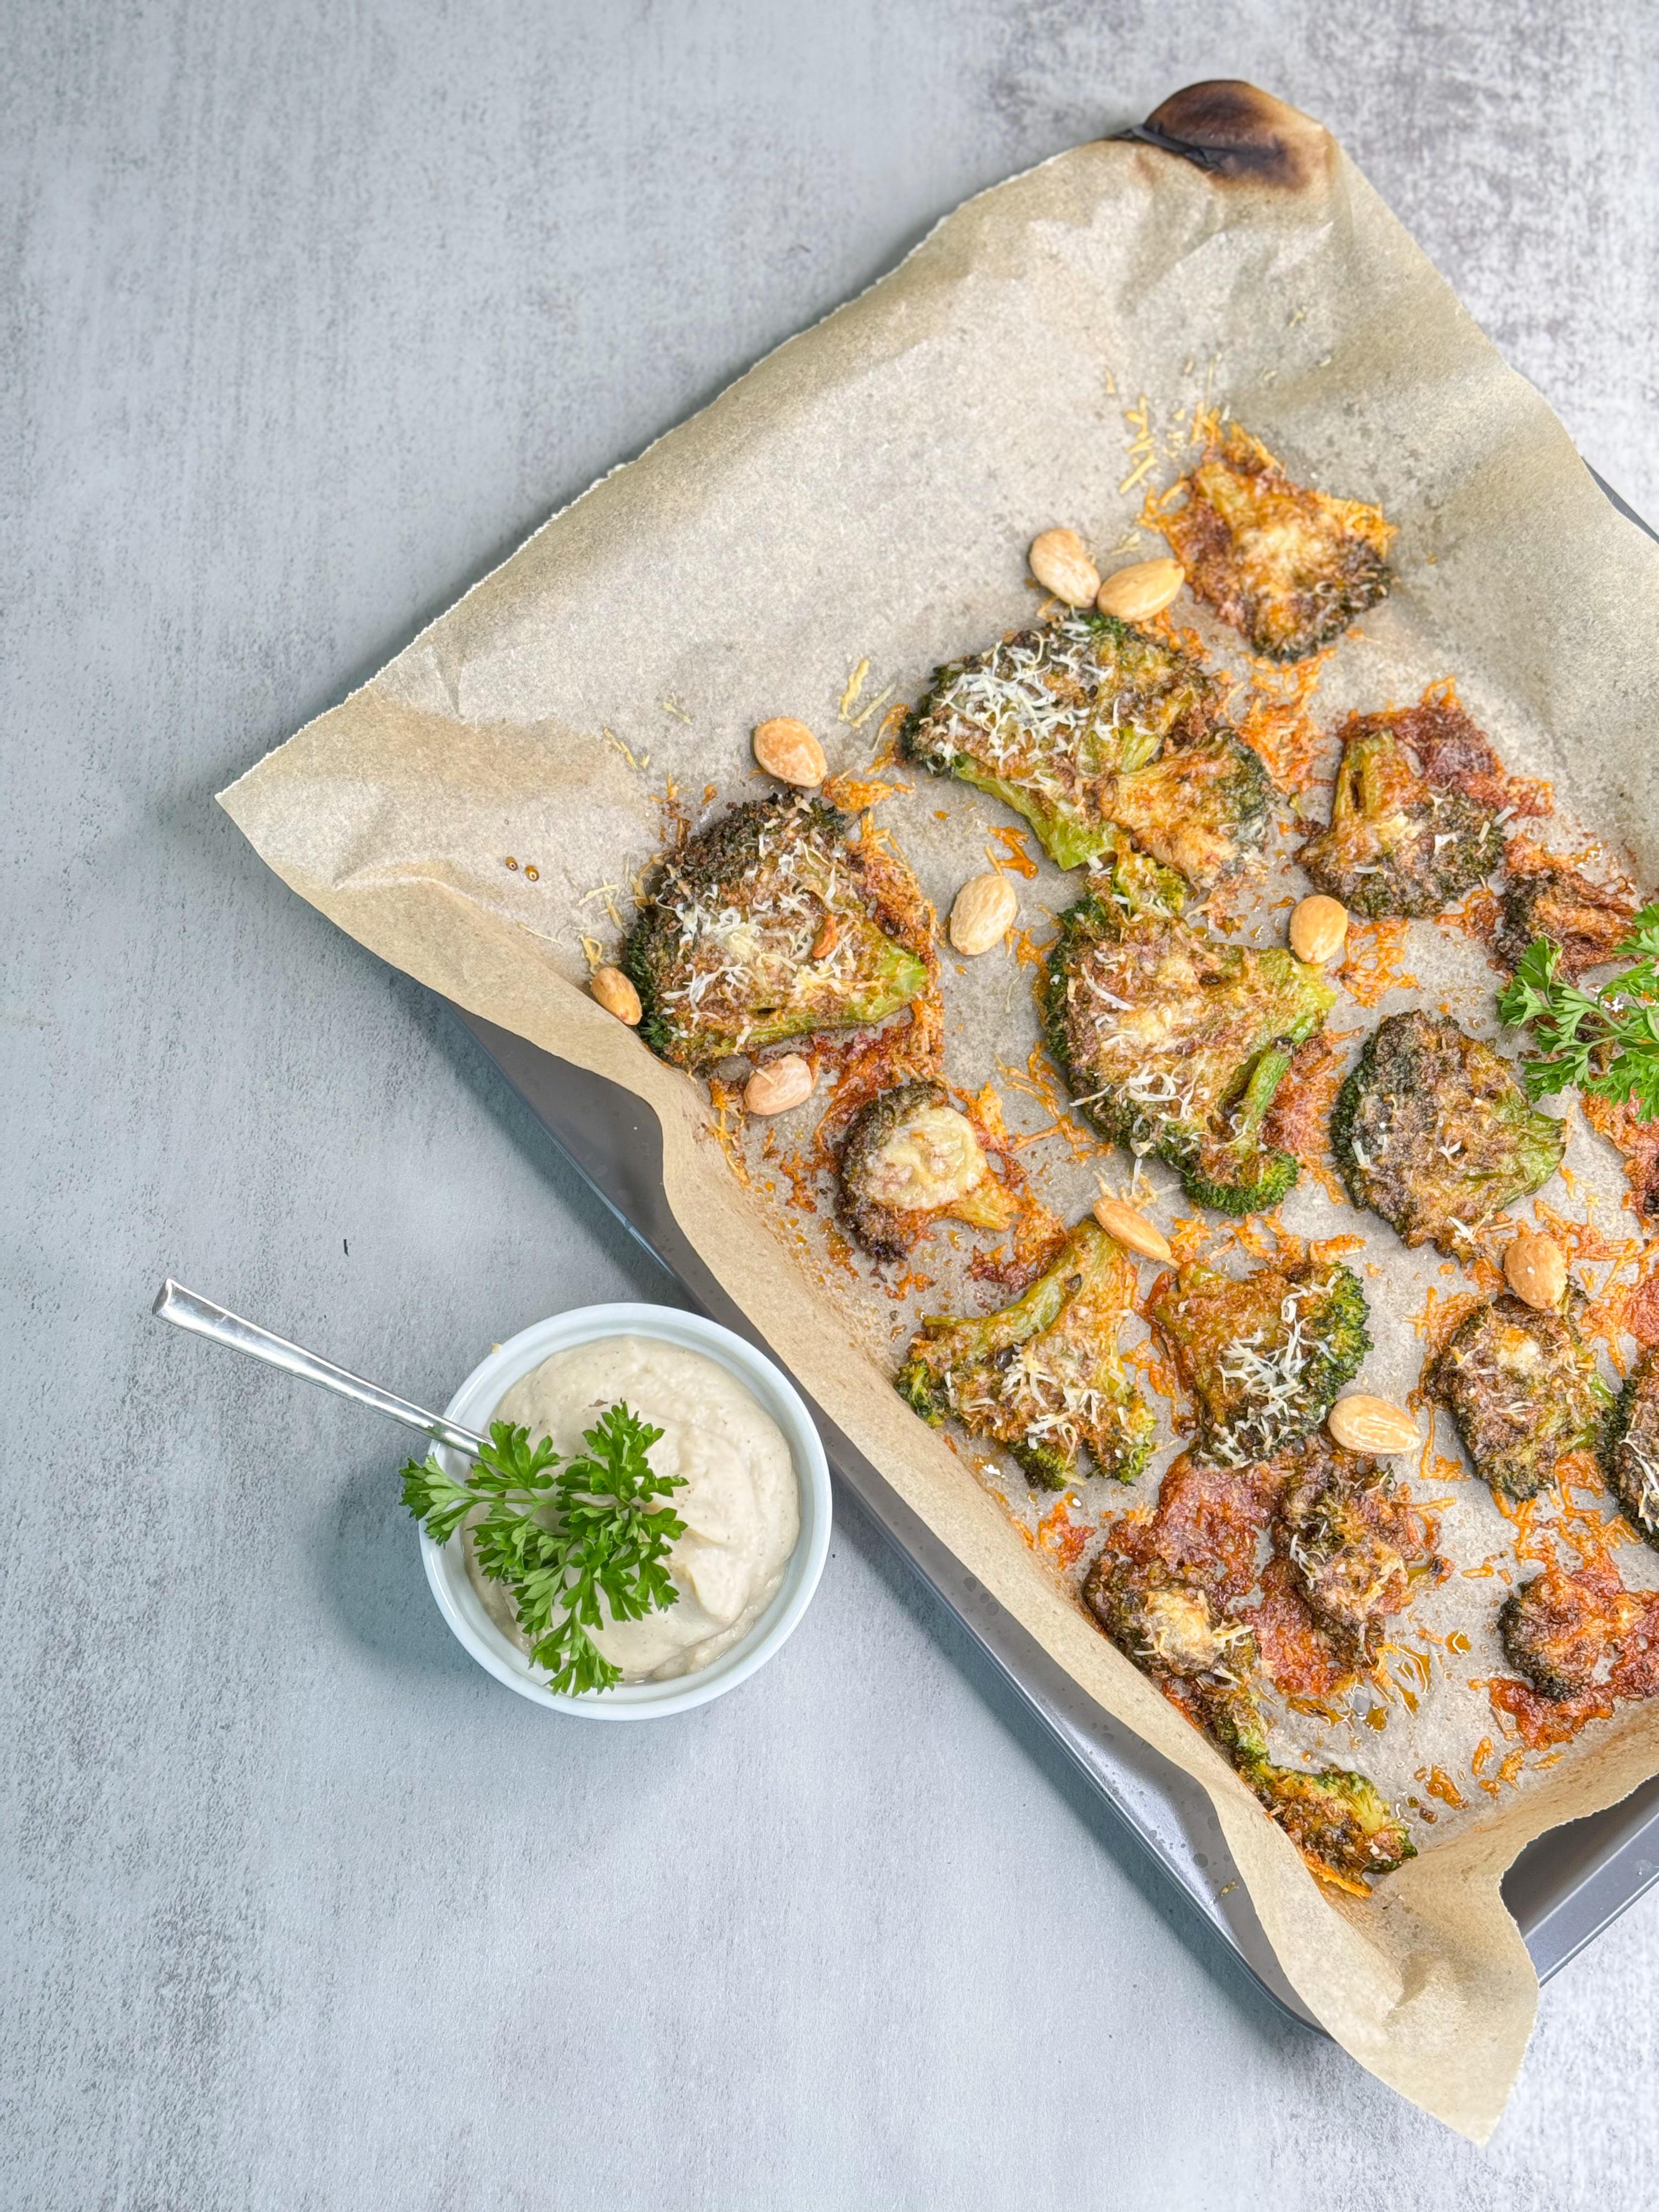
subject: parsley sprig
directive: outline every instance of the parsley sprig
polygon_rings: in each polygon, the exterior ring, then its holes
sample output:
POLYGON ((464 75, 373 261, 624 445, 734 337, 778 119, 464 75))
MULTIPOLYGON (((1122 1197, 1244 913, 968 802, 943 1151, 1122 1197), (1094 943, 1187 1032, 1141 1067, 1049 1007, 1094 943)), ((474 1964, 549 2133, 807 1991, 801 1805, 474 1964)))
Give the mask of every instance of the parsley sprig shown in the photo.
POLYGON ((465 1481, 456 1481, 431 1457, 402 1469, 404 1502, 437 1543, 447 1543, 480 1504, 486 1509, 471 1529, 478 1568, 511 1590, 533 1662, 548 1671, 553 1690, 570 1693, 611 1687, 621 1671, 604 1657, 588 1632, 603 1625, 602 1597, 612 1620, 632 1620, 675 1604, 678 1593, 663 1562, 686 1525, 669 1507, 653 1504, 684 1484, 684 1477, 658 1474, 646 1455, 662 1434, 620 1402, 609 1407, 584 1435, 585 1453, 563 1461, 546 1437, 532 1448, 527 1429, 496 1421, 465 1481))
POLYGON ((1571 1086, 1632 1106, 1640 1121, 1659 1118, 1659 903, 1644 908, 1633 918, 1629 935, 1611 957, 1632 963, 1601 986, 1586 990, 1558 975, 1560 947, 1549 939, 1534 939, 1497 1002, 1500 1018, 1508 1026, 1530 1024, 1535 1048, 1521 1066, 1528 1095, 1534 1100, 1571 1086))

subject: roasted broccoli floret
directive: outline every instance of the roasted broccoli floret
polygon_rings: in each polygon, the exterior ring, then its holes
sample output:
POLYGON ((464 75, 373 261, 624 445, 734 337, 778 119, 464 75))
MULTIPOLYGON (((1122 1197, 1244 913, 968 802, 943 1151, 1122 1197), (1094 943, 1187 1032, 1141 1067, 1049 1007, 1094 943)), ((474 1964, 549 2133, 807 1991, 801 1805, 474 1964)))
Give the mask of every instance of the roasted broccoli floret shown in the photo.
POLYGON ((1496 809, 1470 795, 1466 786, 1476 772, 1490 780, 1498 773, 1496 756, 1461 708, 1442 700, 1403 711, 1350 717, 1341 732, 1344 748, 1333 798, 1330 825, 1302 845, 1297 858, 1316 887, 1364 916, 1434 917, 1492 872, 1503 852, 1496 809), (1479 772, 1468 764, 1483 757, 1491 766, 1479 772))
POLYGON ((1062 867, 1077 866, 1121 848, 1125 836, 1205 889, 1260 848, 1268 830, 1270 787, 1262 762, 1218 717, 1215 680, 1171 642, 1103 615, 1076 612, 936 672, 933 689, 906 725, 903 744, 909 757, 934 774, 952 775, 1007 804, 1030 821, 1048 856, 1062 867))
POLYGON ((882 1092, 857 1114, 842 1144, 838 1165, 839 1212, 850 1234, 865 1250, 882 1261, 902 1258, 933 1220, 948 1217, 989 1231, 1008 1227, 1018 1211, 1012 1195, 990 1170, 977 1135, 967 1117, 951 1105, 943 1083, 916 1079, 882 1092))
POLYGON ((1256 1579, 1256 1544, 1279 1479, 1271 1468, 1235 1471, 1185 1455, 1165 1474, 1153 1513, 1127 1515, 1114 1523, 1083 1584, 1083 1601, 1103 1630, 1200 1726, 1207 1730, 1266 1808, 1320 1869, 1350 1880, 1387 1870, 1413 1852, 1407 1834, 1364 1778, 1340 1769, 1310 1774, 1273 1764, 1258 1703, 1259 1656, 1254 1636, 1233 1610, 1256 1579))
POLYGON ((1057 1490, 1077 1478, 1085 1449, 1097 1473, 1128 1483, 1142 1471, 1152 1449, 1156 1419, 1122 1368, 1118 1338, 1137 1285, 1133 1261, 1091 1218, 1073 1229, 1056 1261, 1014 1304, 982 1319, 927 1318, 912 1343, 896 1385, 908 1402, 934 1425, 949 1417, 1006 1449, 1036 1486, 1057 1490))
POLYGON ((1156 1558, 1146 1559, 1109 1547, 1096 1560, 1083 1584, 1082 1598, 1105 1632, 1133 1660, 1150 1672, 1184 1679, 1247 1671, 1255 1662, 1254 1644, 1248 1629, 1217 1613, 1205 1588, 1178 1577, 1156 1558))
POLYGON ((927 968, 918 950, 916 918, 890 911, 885 890, 872 884, 864 854, 847 842, 851 819, 820 799, 786 794, 738 806, 662 861, 624 951, 623 963, 642 1001, 641 1037, 663 1059, 694 1071, 791 1036, 879 1022, 915 1000, 928 983, 927 968))
POLYGON ((1469 1037, 1452 1019, 1415 1010, 1386 1018, 1367 1040, 1358 1064, 1341 1088, 1332 1118, 1333 1150, 1353 1203, 1381 1214, 1412 1248, 1430 1241, 1451 1257, 1470 1257, 1484 1230, 1506 1206, 1540 1188, 1559 1168, 1566 1141, 1562 1123, 1529 1105, 1508 1060, 1491 1046, 1469 1037))
POLYGON ((1627 943, 1638 902, 1629 884, 1598 881, 1522 836, 1509 839, 1504 855, 1507 880, 1494 949, 1507 967, 1514 969, 1534 942, 1541 938, 1559 947, 1553 973, 1574 982, 1589 969, 1612 960, 1627 943))
POLYGON ((1570 1291, 1560 1311, 1534 1310, 1509 1293, 1480 1303, 1462 1320, 1424 1373, 1429 1393, 1449 1408, 1474 1469, 1495 1490, 1516 1499, 1530 1498, 1549 1485, 1564 1455, 1595 1444, 1612 1395, 1596 1371, 1594 1354, 1580 1337, 1575 1321, 1586 1301, 1576 1288, 1570 1291))
POLYGON ((1293 483, 1267 450, 1235 422, 1215 424, 1200 463, 1175 491, 1185 493, 1184 503, 1157 518, 1195 593, 1211 602, 1222 619, 1241 631, 1257 653, 1276 661, 1301 659, 1346 630, 1356 617, 1384 598, 1393 580, 1384 556, 1395 532, 1376 507, 1320 493, 1293 483))
POLYGON ((1626 1380, 1602 1436, 1601 1449, 1603 1467, 1624 1514, 1639 1536, 1659 1549, 1659 1351, 1646 1351, 1626 1380))
POLYGON ((1266 1764, 1240 1766, 1241 1773, 1295 1845, 1318 1867, 1354 1881, 1391 1871, 1417 1853, 1407 1828, 1369 1778, 1357 1771, 1333 1768, 1303 1770, 1266 1764))
POLYGON ((1194 1401, 1200 1450, 1225 1465, 1242 1466, 1269 1460, 1320 1425, 1342 1386, 1358 1371, 1370 1346, 1367 1300, 1358 1279, 1340 1262, 1260 1268, 1242 1278, 1230 1278, 1197 1263, 1164 1274, 1154 1287, 1146 1311, 1170 1349, 1180 1379, 1194 1401))
POLYGON ((1553 1565, 1509 1596, 1500 1612, 1498 1628, 1506 1656, 1542 1696, 1557 1700, 1585 1696, 1643 1697, 1659 1692, 1659 1594, 1627 1590, 1610 1561, 1590 1560, 1572 1574, 1553 1565))
POLYGON ((1063 914, 1047 967, 1043 1012, 1050 1047, 1085 1115, 1106 1138, 1158 1156, 1180 1170, 1186 1193, 1196 1201, 1238 1216, 1276 1205, 1299 1172, 1294 1156, 1262 1145, 1261 1127, 1297 1046, 1322 1026, 1335 994, 1319 971, 1280 949, 1260 950, 1227 943, 1180 917, 1176 879, 1136 856, 1127 856, 1099 885, 1063 914))
POLYGON ((1372 1664, 1386 1621, 1408 1606, 1417 1583, 1447 1571, 1433 1550, 1437 1524, 1396 1492, 1393 1475, 1375 1460, 1349 1453, 1319 1435, 1310 1439, 1285 1485, 1278 1509, 1279 1537, 1294 1581, 1311 1613, 1344 1658, 1357 1668, 1372 1664))
POLYGON ((1392 1870, 1416 1853, 1407 1827, 1368 1778, 1355 1771, 1338 1768, 1298 1769, 1272 1763, 1253 1690, 1248 1683, 1231 1684, 1212 1676, 1190 1685, 1187 1706, 1205 1725, 1264 1807, 1316 1870, 1352 1883, 1392 1870))

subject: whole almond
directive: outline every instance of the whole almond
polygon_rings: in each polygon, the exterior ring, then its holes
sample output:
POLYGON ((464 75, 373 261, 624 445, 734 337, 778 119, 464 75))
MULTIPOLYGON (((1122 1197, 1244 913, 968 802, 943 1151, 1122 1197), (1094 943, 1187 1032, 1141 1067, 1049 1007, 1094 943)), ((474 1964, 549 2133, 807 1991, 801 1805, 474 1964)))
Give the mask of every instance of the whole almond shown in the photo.
POLYGON ((1100 586, 1096 601, 1100 611, 1130 623, 1145 623, 1166 609, 1175 601, 1186 580, 1181 562, 1170 557, 1162 557, 1132 564, 1113 573, 1100 586))
POLYGON ((1102 585, 1099 574, 1080 537, 1067 528, 1053 528, 1040 534, 1032 543, 1028 556, 1031 574, 1047 592, 1076 608, 1093 603, 1102 585))
POLYGON ((604 1009, 629 1026, 636 1026, 641 1019, 641 1004, 635 986, 624 974, 614 966, 603 965, 594 971, 590 980, 590 988, 594 998, 604 1009))
POLYGON ((815 961, 826 959, 835 950, 839 935, 837 921, 833 914, 827 914, 812 942, 810 957, 815 961))
POLYGON ((1512 1292, 1528 1306, 1541 1310, 1558 1307, 1566 1288, 1567 1271, 1565 1258, 1559 1246, 1550 1237, 1522 1228, 1510 1243, 1504 1255, 1504 1272, 1512 1292))
POLYGON ((750 1114, 763 1116, 776 1115, 799 1105, 811 1094, 816 1080, 814 1070, 800 1054, 790 1054, 772 1060, 756 1069, 748 1080, 744 1091, 744 1105, 750 1114))
POLYGON ((1344 947, 1349 920, 1347 909, 1337 900, 1321 893, 1302 898, 1291 915, 1288 930, 1290 946, 1297 957, 1314 965, 1324 965, 1344 947))
POLYGON ((1139 1212, 1116 1198, 1103 1194, 1096 1201, 1093 1210, 1096 1220, 1114 1240, 1127 1249, 1146 1258, 1167 1262, 1172 1258, 1171 1247, 1159 1231, 1139 1212))
POLYGON ((955 951, 969 957, 983 954, 1000 943, 1018 916, 1018 896, 1012 882, 1006 873, 994 871, 971 878, 957 893, 949 917, 948 935, 955 951))
POLYGON ((754 728, 752 742, 755 758, 763 770, 783 781, 803 787, 815 787, 823 782, 828 771, 824 750, 812 731, 798 719, 778 716, 766 720, 754 728))
POLYGON ((1375 1455, 1392 1455, 1413 1450, 1421 1442, 1417 1425, 1412 1414, 1384 1400, 1364 1394, 1354 1394, 1336 1401, 1326 1419, 1328 1433, 1340 1446, 1354 1452, 1375 1455))

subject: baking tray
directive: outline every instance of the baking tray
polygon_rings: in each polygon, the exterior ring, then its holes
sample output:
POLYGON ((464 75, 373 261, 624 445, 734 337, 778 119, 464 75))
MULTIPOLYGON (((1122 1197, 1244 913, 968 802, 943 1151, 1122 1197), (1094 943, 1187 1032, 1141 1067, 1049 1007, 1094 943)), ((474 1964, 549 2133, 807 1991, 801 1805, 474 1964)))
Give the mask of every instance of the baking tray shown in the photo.
MULTIPOLYGON (((1199 1785, 1097 1705, 912 1512, 867 1459, 810 1400, 838 1489, 888 1538, 963 1628, 988 1692, 997 1690, 1066 1755, 1119 1831, 1131 1836, 1273 2005, 1309 2027, 1317 2027, 1285 1978, 1261 1927, 1207 1796, 1199 1785)), ((767 1351, 766 1341, 721 1288, 673 1218, 662 1186, 660 1131, 651 1110, 630 1092, 453 1006, 453 1012, 572 1164, 634 1237, 676 1280, 690 1304, 767 1351)), ((1504 1893, 1540 1978, 1549 1979, 1659 1878, 1659 1777, 1602 1814, 1554 1829, 1524 1849, 1504 1879, 1504 1893)), ((1613 505, 1654 537, 1650 526, 1597 477, 1613 505)))

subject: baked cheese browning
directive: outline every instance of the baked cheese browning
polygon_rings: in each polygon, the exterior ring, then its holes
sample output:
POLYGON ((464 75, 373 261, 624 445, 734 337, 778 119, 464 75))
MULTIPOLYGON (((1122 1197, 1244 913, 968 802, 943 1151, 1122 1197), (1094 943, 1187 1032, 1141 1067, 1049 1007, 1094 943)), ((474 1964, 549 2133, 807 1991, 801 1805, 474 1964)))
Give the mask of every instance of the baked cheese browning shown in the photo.
MULTIPOLYGON (((1176 1641, 1174 1623, 1184 1619, 1189 1628, 1182 1649, 1197 1654, 1209 1636, 1218 1651, 1248 1650, 1248 1639, 1231 1617, 1256 1582, 1259 1542, 1270 1520, 1281 1475, 1271 1468, 1234 1468, 1205 1462, 1187 1452, 1172 1463, 1162 1480, 1154 1511, 1127 1514, 1113 1522, 1082 1590, 1085 1602, 1106 1630, 1133 1657, 1146 1662, 1158 1656, 1139 1648, 1146 1638, 1133 1624, 1143 1610, 1136 1588, 1156 1593, 1184 1592, 1194 1602, 1184 1609, 1159 1596, 1152 1615, 1169 1623, 1171 1651, 1176 1641)), ((1206 1671, 1204 1665, 1158 1659, 1169 1671, 1187 1674, 1206 1671)))
POLYGON ((1587 1121, 1623 1158, 1630 1204, 1638 1215, 1648 1222, 1659 1222, 1659 1123, 1641 1121, 1632 1101, 1616 1102, 1599 1093, 1580 1092, 1579 1102, 1587 1121))
POLYGON ((1316 492, 1293 483, 1268 450, 1236 422, 1213 426, 1203 458, 1171 496, 1185 492, 1184 502, 1158 513, 1157 526, 1166 535, 1194 592, 1212 604, 1221 618, 1242 632, 1255 652, 1274 661, 1299 660, 1343 633, 1358 616, 1385 598, 1393 580, 1385 556, 1395 531, 1376 507, 1316 492))
POLYGON ((915 1079, 883 1091, 862 1108, 850 1126, 840 1152, 837 1176, 839 1215, 857 1244, 877 1259, 895 1260, 903 1257, 933 1222, 949 1218, 986 1230, 1006 1229, 1019 1210, 1012 1194, 993 1175, 972 1122, 951 1105, 943 1083, 915 1079))
POLYGON ((1146 1310, 1170 1351, 1180 1379, 1194 1400, 1200 1451, 1227 1466, 1238 1467, 1273 1459, 1321 1425, 1343 1385, 1356 1374, 1370 1346, 1367 1301, 1358 1277, 1339 1261, 1322 1266, 1266 1267, 1234 1279, 1196 1263, 1164 1274, 1155 1285, 1146 1310))
POLYGON ((1349 1453, 1316 1435, 1305 1447, 1280 1496, 1276 1534, 1300 1595, 1339 1655, 1356 1668, 1372 1664, 1388 1620, 1407 1608, 1422 1581, 1441 1579, 1451 1568, 1436 1554, 1439 1524, 1399 1492, 1391 1474, 1376 1461, 1349 1453))
POLYGON ((1263 763, 1219 718, 1216 681, 1172 642, 1104 615, 1074 612, 936 672, 933 690, 906 724, 902 743, 908 756, 933 774, 955 775, 1023 814, 1056 865, 1074 867, 1118 848, 1126 836, 1204 889, 1260 851, 1269 826, 1270 787, 1263 763))
POLYGON ((1254 1646, 1247 1628, 1219 1613, 1202 1585, 1183 1580, 1158 1558, 1149 1545, 1147 1557, 1138 1557, 1125 1536, 1117 1546, 1108 1546, 1093 1565, 1084 1585, 1083 1600, 1108 1636, 1146 1671, 1186 1679, 1209 1676, 1232 1681, 1248 1673, 1255 1660, 1254 1646))
POLYGON ((1474 1470, 1496 1491, 1517 1500, 1534 1496, 1552 1481, 1565 1455, 1595 1443, 1611 1396, 1575 1323, 1586 1301, 1575 1288, 1560 1311, 1533 1309, 1509 1293, 1480 1303, 1465 1316, 1425 1370, 1424 1383, 1431 1395, 1449 1409, 1474 1470))
POLYGON ((1499 1635, 1507 1657, 1541 1696, 1559 1701, 1590 1696, 1639 1698, 1659 1693, 1659 1594, 1627 1589, 1610 1559, 1596 1557, 1571 1573, 1553 1564, 1508 1597, 1499 1614, 1499 1635))
POLYGON ((1638 903, 1634 890, 1627 882, 1600 881, 1522 836, 1510 838, 1504 855, 1507 878, 1494 949, 1505 965, 1513 970, 1534 940, 1544 938, 1559 947, 1555 973, 1575 981, 1589 969, 1611 960, 1627 940, 1638 903))
POLYGON ((1044 1015, 1048 1043, 1084 1115, 1107 1139, 1159 1157, 1179 1170, 1190 1198, 1237 1215, 1276 1205, 1297 1178, 1295 1158, 1261 1143, 1261 1125, 1297 1046, 1322 1025, 1335 994, 1319 971, 1280 948, 1263 950, 1228 943, 1180 917, 1177 880, 1135 856, 1127 856, 1064 915, 1045 969, 1044 1015))
MULTIPOLYGON (((1166 1572, 1204 1589, 1219 1611, 1231 1611, 1249 1594, 1256 1582, 1260 1539, 1268 1527, 1283 1478, 1281 1470, 1271 1465, 1229 1466, 1201 1459, 1188 1451, 1175 1460, 1162 1478, 1157 1509, 1146 1526, 1152 1556, 1166 1572)), ((1127 1516, 1113 1531, 1135 1525, 1127 1516)))
POLYGON ((1126 1372, 1119 1352, 1119 1334, 1137 1288, 1133 1259, 1090 1218, 1072 1231, 1056 1261, 1012 1304, 981 1319, 925 1318, 909 1348, 896 1386, 914 1408, 935 1426, 949 1418, 1006 1449, 1035 1486, 1058 1490, 1078 1477, 1086 1452, 1095 1473, 1128 1483, 1143 1470, 1153 1446, 1156 1418, 1126 1372))
POLYGON ((1153 1512, 1127 1515, 1113 1523, 1083 1585, 1083 1602, 1103 1631, 1224 1753, 1262 1804, 1320 1874, 1352 1883, 1389 1870, 1414 1853, 1407 1830, 1366 1776, 1339 1767, 1307 1771, 1276 1765, 1271 1759, 1260 1707, 1261 1653, 1237 1607, 1257 1581, 1260 1542, 1283 1492, 1304 1470, 1298 1460, 1233 1469, 1185 1455, 1165 1474, 1153 1512))
POLYGON ((1328 827, 1304 843, 1297 857, 1316 887, 1367 918, 1437 916, 1492 872, 1503 853, 1498 806, 1472 794, 1470 787, 1502 787, 1502 770, 1485 737, 1454 701, 1434 694, 1413 709, 1350 717, 1340 733, 1343 744, 1328 827))
POLYGON ((1659 1549, 1659 1352, 1648 1350, 1626 1379, 1601 1440, 1601 1455, 1605 1472, 1626 1520, 1642 1539, 1659 1549))
POLYGON ((642 1002, 640 1034, 660 1057, 694 1071, 789 1037, 878 1023, 917 999, 929 983, 926 950, 915 915, 896 910, 883 871, 871 870, 860 849, 847 842, 852 819, 820 799, 782 795, 739 805, 666 857, 659 866, 625 949, 624 964, 642 1002))
POLYGON ((1477 1249, 1482 1233, 1504 1208, 1540 1187, 1559 1169, 1566 1143, 1564 1125, 1529 1104, 1508 1060, 1491 1046, 1470 1037, 1450 1018, 1414 1010, 1389 1017, 1372 1032, 1338 1097, 1332 1119, 1332 1147, 1351 1199, 1389 1221, 1409 1248, 1430 1242, 1451 1257, 1467 1259, 1477 1249))

